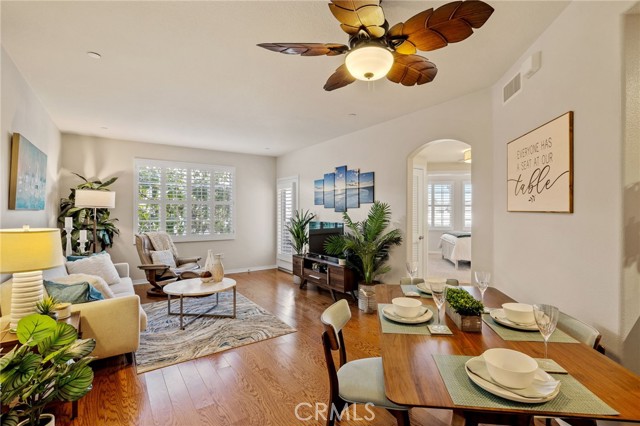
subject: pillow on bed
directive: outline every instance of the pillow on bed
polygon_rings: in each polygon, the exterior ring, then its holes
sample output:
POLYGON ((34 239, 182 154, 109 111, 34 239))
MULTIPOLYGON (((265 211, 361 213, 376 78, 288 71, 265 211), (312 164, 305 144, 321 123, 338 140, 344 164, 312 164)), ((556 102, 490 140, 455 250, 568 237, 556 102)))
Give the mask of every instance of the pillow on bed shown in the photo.
POLYGON ((93 286, 96 290, 100 292, 105 299, 111 299, 116 297, 114 293, 104 279, 100 277, 95 275, 83 274, 71 274, 64 276, 50 279, 49 281, 66 285, 82 283, 83 282, 87 282, 93 286))
POLYGON ((78 260, 64 264, 70 274, 83 273, 98 276, 102 278, 110 285, 119 283, 120 279, 119 275, 108 253, 105 253, 78 260))
POLYGON ((87 282, 76 284, 63 284, 44 280, 44 286, 49 296, 53 297, 60 303, 65 302, 75 304, 81 304, 104 299, 101 293, 99 292, 87 282))

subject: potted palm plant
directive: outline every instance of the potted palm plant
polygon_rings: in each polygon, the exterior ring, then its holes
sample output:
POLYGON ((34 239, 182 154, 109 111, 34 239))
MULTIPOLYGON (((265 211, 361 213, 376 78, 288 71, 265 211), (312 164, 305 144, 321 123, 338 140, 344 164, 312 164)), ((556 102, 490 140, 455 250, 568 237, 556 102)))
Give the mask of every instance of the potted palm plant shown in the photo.
POLYGON ((17 328, 17 336, 20 343, 0 359, 0 385, 2 392, 0 398, 2 405, 10 407, 8 411, 1 416, 1 426, 53 426, 55 421, 52 415, 42 413, 47 404, 54 400, 76 401, 91 390, 94 374, 88 364, 94 358, 89 356, 96 344, 94 339, 79 339, 75 327, 63 322, 57 322, 47 315, 33 314, 19 320, 17 328), (17 424, 21 417, 25 419, 17 424))
POLYGON ((391 210, 389 205, 380 201, 376 201, 371 208, 365 220, 358 222, 353 222, 347 212, 343 213, 343 218, 348 232, 340 236, 332 236, 327 239, 325 247, 327 252, 336 255, 347 254, 347 265, 358 271, 362 279, 362 284, 368 287, 360 288, 371 294, 376 277, 388 272, 392 269, 386 263, 389 258, 389 252, 392 247, 402 243, 402 236, 398 229, 387 230, 390 224, 391 210))
MULTIPOLYGON (((308 211, 300 210, 295 210, 286 227, 291 236, 291 240, 290 243, 294 252, 294 256, 304 256, 304 251, 309 241, 308 228, 309 223, 315 218, 315 214, 308 211)), ((299 276, 294 274, 294 283, 300 284, 301 280, 299 276)))

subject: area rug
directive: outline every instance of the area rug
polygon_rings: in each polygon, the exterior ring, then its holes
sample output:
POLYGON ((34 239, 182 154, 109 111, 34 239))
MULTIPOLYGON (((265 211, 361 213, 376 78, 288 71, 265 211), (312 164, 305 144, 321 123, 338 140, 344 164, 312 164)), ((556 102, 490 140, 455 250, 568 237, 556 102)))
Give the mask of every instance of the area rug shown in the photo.
MULTIPOLYGON (((185 327, 185 331, 179 329, 179 315, 167 315, 167 300, 141 305, 149 317, 146 331, 142 332, 140 338, 140 346, 136 354, 136 365, 138 374, 245 345, 295 332, 296 330, 250 300, 238 293, 236 318, 223 318, 201 317, 185 327)), ((184 299, 184 312, 203 312, 215 304, 215 295, 205 297, 184 299)), ((219 306, 210 313, 227 315, 232 313, 232 292, 220 293, 219 306)), ((173 300, 172 305, 172 312, 179 312, 179 300, 173 300)), ((184 317, 188 321, 194 317, 184 317)))

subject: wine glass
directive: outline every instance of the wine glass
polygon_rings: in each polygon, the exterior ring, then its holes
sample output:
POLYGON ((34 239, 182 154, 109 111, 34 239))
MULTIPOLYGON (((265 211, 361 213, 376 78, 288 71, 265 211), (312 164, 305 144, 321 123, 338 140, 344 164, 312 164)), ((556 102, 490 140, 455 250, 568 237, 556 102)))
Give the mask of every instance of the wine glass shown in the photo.
POLYGON ((539 330, 543 337, 544 341, 544 359, 540 368, 545 369, 543 366, 549 364, 547 360, 547 346, 548 340, 552 333, 555 331, 560 312, 558 308, 554 306, 546 304, 534 304, 533 309, 534 317, 539 330))
POLYGON ((481 301, 484 305, 484 294, 486 290, 489 286, 491 278, 491 273, 483 271, 475 271, 475 280, 479 289, 481 293, 481 301))
POLYGON ((406 262, 406 269, 411 279, 411 284, 413 284, 413 281, 417 273, 418 267, 417 262, 406 262))
POLYGON ((438 324, 433 326, 432 327, 434 332, 440 332, 438 333, 446 332, 447 328, 446 326, 441 325, 440 319, 441 309, 444 303, 445 299, 446 288, 445 281, 439 281, 433 280, 429 282, 432 294, 433 299, 437 307, 438 311, 438 324))

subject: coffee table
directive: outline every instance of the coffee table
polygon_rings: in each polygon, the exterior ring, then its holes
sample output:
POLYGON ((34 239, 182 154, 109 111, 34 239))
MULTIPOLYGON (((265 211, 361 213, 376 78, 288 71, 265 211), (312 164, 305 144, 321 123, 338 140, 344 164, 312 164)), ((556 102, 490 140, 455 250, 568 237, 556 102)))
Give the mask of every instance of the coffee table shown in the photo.
POLYGON ((168 295, 168 315, 180 315, 180 329, 184 330, 186 326, 201 317, 232 318, 236 318, 236 281, 230 278, 225 278, 220 282, 204 282, 199 278, 195 278, 177 281, 169 284, 163 287, 163 291, 168 295), (216 294, 216 303, 209 309, 201 313, 184 312, 183 299, 186 297, 200 297, 213 295, 216 294), (210 312, 218 306, 219 302, 219 292, 233 291, 233 315, 210 314, 210 312), (180 308, 179 312, 171 312, 171 296, 179 296, 180 303, 180 308), (190 316, 196 317, 185 323, 183 317, 190 316))

